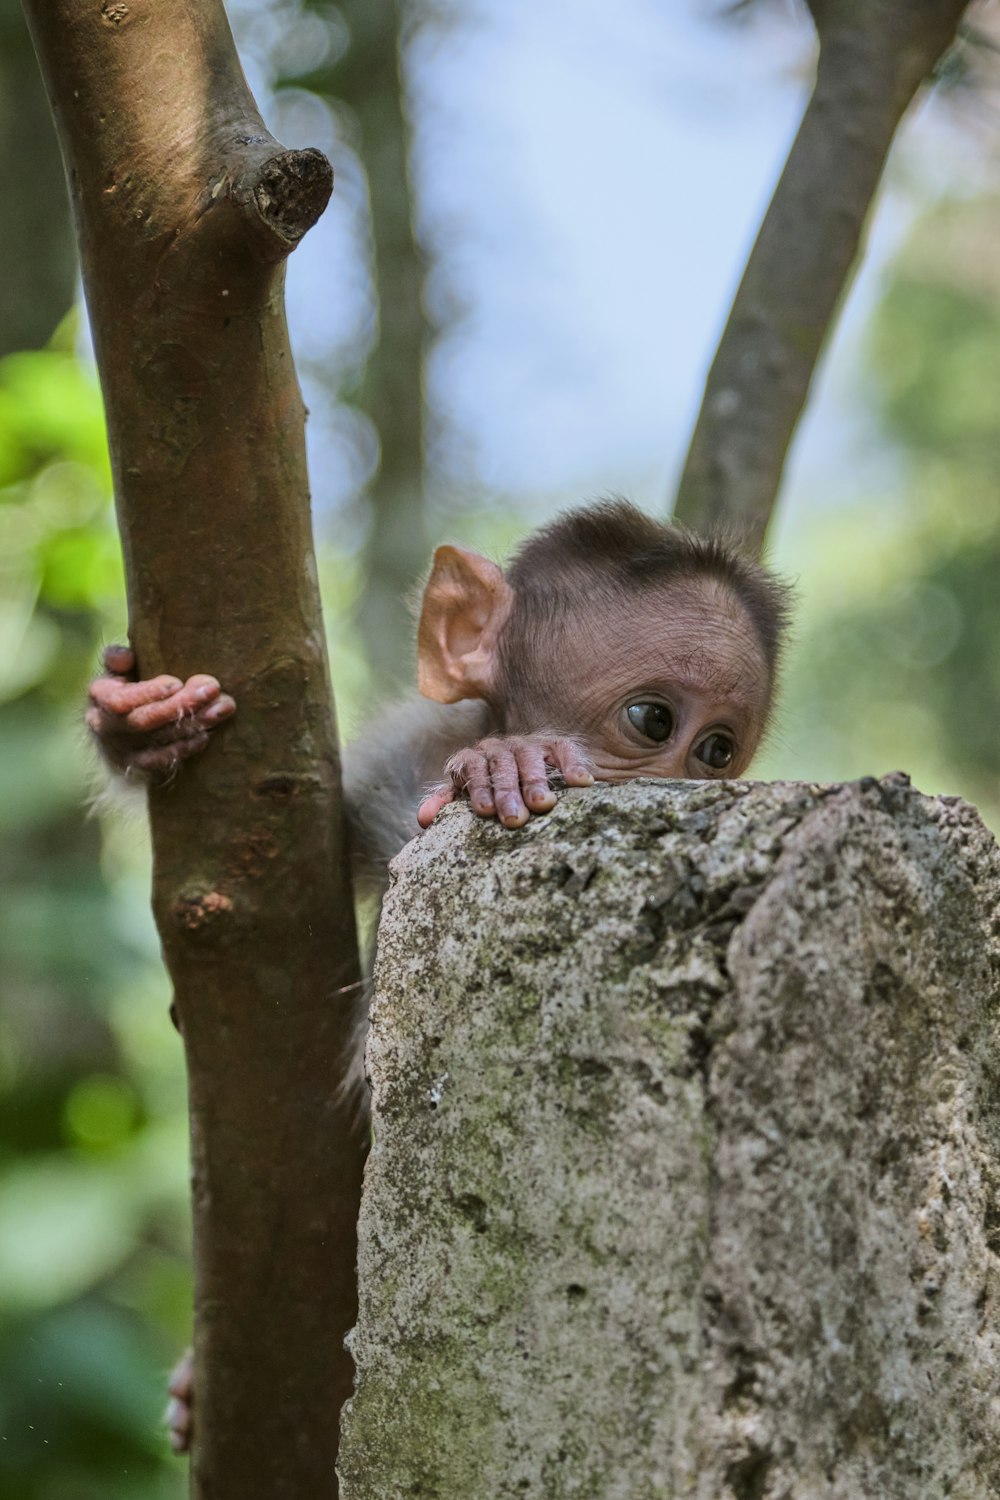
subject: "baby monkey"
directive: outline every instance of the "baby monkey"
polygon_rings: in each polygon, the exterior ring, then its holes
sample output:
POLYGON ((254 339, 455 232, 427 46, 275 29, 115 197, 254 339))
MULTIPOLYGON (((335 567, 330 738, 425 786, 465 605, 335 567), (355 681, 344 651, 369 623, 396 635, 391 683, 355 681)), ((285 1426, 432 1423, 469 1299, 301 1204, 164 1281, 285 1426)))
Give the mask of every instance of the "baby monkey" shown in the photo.
MULTIPOLYGON (((356 873, 381 887, 389 859, 448 803, 465 795, 474 813, 516 829, 554 806, 553 780, 575 787, 647 776, 703 779, 743 775, 767 727, 789 609, 789 590, 764 568, 719 539, 703 539, 651 518, 619 499, 568 512, 523 542, 506 570, 474 552, 450 545, 438 547, 424 592, 418 631, 418 687, 423 698, 404 702, 374 735, 362 734, 345 752, 344 783, 356 873)), ((106 675, 92 682, 87 720, 108 763, 121 772, 156 780, 173 776, 180 762, 206 748, 211 732, 236 712, 236 702, 211 675, 135 680, 133 652, 115 645, 105 652, 106 675)))
MULTIPOLYGON (((452 546, 438 547, 424 593, 418 631, 418 686, 424 700, 406 701, 371 734, 362 734, 345 752, 344 783, 356 873, 381 888, 390 858, 449 802, 466 795, 474 813, 516 829, 554 806, 553 779, 578 787, 644 776, 705 779, 738 776, 746 770, 767 726, 789 608, 789 590, 762 567, 719 540, 696 538, 616 500, 569 512, 526 539, 505 571, 475 552, 452 546)), ((205 749, 212 731, 235 713, 236 703, 210 675, 133 680, 134 656, 118 645, 105 652, 106 675, 93 682, 87 720, 107 760, 117 770, 154 779, 169 778, 184 759, 205 749)), ((192 1433, 193 1369, 189 1354, 173 1373, 168 1419, 174 1451, 186 1451, 192 1433)))

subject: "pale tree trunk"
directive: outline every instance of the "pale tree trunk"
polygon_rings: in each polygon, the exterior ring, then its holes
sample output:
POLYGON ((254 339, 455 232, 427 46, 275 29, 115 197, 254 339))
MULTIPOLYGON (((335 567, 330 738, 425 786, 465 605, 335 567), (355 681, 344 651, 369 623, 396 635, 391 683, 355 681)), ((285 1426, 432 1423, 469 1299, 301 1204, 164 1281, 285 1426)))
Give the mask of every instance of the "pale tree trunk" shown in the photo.
POLYGON ((424 266, 414 235, 408 161, 409 134, 400 72, 403 0, 347 0, 342 8, 351 33, 351 46, 340 68, 344 99, 353 107, 361 128, 361 155, 368 181, 379 328, 377 341, 364 373, 358 402, 376 428, 379 440, 379 468, 368 493, 373 523, 365 551, 365 589, 358 612, 366 652, 377 683, 396 686, 413 626, 406 601, 427 562, 429 548, 424 485, 424 417, 423 366, 427 329, 424 302, 424 266))
POLYGON ((341 1476, 343 1500, 422 1495, 442 1500, 681 1500, 922 1500, 949 1495, 988 1500, 1000 1493, 999 1298, 1000 852, 973 809, 953 798, 926 799, 898 776, 843 786, 648 783, 565 794, 556 811, 513 834, 453 807, 399 858, 381 929, 370 1053, 375 1127, 360 1230, 359 1388, 345 1415, 341 1476))
POLYGON ((358 619, 365 651, 376 686, 397 688, 406 677, 406 647, 413 629, 406 601, 426 563, 429 551, 424 480, 424 433, 423 364, 428 328, 424 305, 424 265, 415 237, 408 165, 409 132, 401 70, 406 11, 405 0, 343 0, 339 7, 350 38, 344 55, 303 79, 307 86, 349 106, 359 131, 358 152, 368 186, 373 276, 378 315, 377 335, 357 389, 346 395, 369 419, 378 438, 379 464, 366 493, 372 522, 364 551, 365 588, 358 606, 358 619))
POLYGON ((51 116, 19 0, 0 0, 0 168, 4 184, 4 202, 0 225, 0 354, 43 346, 73 303, 76 275, 72 228, 62 185, 62 168, 51 116))
POLYGON ((154 904, 189 1063, 195 1214, 197 1434, 192 1491, 203 1500, 334 1495, 337 1412, 352 1380, 342 1340, 354 1317, 354 1244, 364 1144, 353 1103, 338 1091, 351 1066, 358 972, 353 914, 343 854, 337 745, 311 541, 301 402, 282 313, 283 262, 326 205, 332 176, 320 152, 286 152, 267 134, 244 81, 220 0, 27 0, 26 7, 62 139, 106 408, 127 572, 131 633, 142 673, 212 671, 237 698, 238 716, 173 785, 153 791, 154 904))
POLYGON ((858 258, 864 227, 896 130, 911 101, 951 42, 969 0, 810 0, 820 42, 815 87, 752 252, 707 380, 701 409, 678 488, 674 517, 699 531, 725 530, 742 540, 750 551, 760 552, 779 489, 785 459, 805 403, 815 367, 858 258))

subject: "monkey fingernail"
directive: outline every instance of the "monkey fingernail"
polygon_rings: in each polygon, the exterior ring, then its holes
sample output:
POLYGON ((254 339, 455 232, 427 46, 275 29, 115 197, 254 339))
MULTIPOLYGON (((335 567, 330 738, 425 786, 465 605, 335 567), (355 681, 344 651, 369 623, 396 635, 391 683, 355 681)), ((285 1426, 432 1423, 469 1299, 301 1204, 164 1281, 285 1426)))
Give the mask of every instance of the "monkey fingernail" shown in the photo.
POLYGON ((567 784, 579 787, 594 785, 594 778, 592 773, 584 768, 579 766, 570 768, 564 773, 567 784))
POLYGON ((556 799, 555 795, 547 783, 534 783, 523 787, 524 800, 530 807, 540 810, 549 810, 555 805, 556 799))
POLYGON ((200 713, 200 722, 206 726, 211 727, 231 716, 235 711, 235 702, 231 698, 223 696, 219 698, 200 713))
POLYGON ((107 670, 119 674, 129 673, 134 665, 134 655, 129 647, 118 645, 111 645, 104 650, 103 657, 104 664, 107 670))
POLYGON ((486 794, 473 792, 470 796, 470 804, 474 813, 479 816, 488 817, 495 815, 497 810, 493 800, 486 794))

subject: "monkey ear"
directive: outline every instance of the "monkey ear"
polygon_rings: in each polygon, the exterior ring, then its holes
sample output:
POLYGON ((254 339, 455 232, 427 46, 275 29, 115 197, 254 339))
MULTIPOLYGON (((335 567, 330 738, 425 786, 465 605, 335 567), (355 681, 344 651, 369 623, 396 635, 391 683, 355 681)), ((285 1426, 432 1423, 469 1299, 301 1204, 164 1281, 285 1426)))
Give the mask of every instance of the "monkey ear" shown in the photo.
POLYGON ((499 566, 476 553, 447 544, 436 549, 431 572, 424 591, 418 630, 418 688, 423 696, 442 703, 486 697, 493 680, 497 641, 510 613, 513 593, 499 566))

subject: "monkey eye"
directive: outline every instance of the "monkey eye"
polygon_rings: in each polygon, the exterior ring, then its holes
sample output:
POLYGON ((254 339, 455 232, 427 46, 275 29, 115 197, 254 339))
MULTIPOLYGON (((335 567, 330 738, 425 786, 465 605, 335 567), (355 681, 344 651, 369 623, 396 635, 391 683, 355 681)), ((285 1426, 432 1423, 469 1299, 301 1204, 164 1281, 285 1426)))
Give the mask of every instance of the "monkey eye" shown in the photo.
POLYGON ((662 743, 669 739, 674 727, 673 714, 665 705, 655 702, 639 702, 628 705, 627 715, 634 728, 646 738, 656 743, 662 743))
POLYGON ((710 768, 721 770, 729 766, 735 757, 736 749, 734 742, 729 735, 715 730, 708 735, 695 747, 694 754, 697 759, 710 768))

